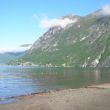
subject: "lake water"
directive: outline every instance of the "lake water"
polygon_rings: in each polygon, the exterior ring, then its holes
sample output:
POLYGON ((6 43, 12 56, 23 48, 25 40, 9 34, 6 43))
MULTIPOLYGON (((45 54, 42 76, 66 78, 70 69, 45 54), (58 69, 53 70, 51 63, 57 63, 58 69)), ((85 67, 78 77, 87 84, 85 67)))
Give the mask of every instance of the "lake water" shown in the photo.
POLYGON ((73 88, 77 88, 84 87, 90 85, 103 83, 110 82, 110 70, 109 68, 103 69, 82 69, 66 68, 54 67, 56 68, 44 67, 33 67, 11 66, 1 66, 0 69, 0 98, 5 98, 13 96, 26 95, 33 93, 42 92, 54 89, 58 89, 73 88))

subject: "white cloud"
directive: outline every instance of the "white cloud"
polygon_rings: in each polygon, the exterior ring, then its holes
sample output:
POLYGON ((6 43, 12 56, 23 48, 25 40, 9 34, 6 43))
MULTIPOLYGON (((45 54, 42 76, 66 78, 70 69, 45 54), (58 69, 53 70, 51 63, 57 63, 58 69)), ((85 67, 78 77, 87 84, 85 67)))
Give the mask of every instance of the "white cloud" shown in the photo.
POLYGON ((106 5, 105 4, 102 8, 101 13, 103 15, 110 15, 110 4, 106 5))
POLYGON ((25 51, 29 49, 30 49, 31 46, 27 46, 29 47, 21 47, 9 48, 4 48, 0 49, 0 53, 11 52, 20 52, 25 51))
POLYGON ((47 15, 41 15, 43 16, 39 17, 38 16, 34 14, 33 16, 38 20, 38 17, 39 19, 39 24, 40 28, 45 29, 46 29, 56 26, 61 26, 63 28, 67 26, 69 24, 77 22, 77 18, 72 19, 66 18, 60 19, 62 18, 56 19, 58 18, 49 19, 47 15))

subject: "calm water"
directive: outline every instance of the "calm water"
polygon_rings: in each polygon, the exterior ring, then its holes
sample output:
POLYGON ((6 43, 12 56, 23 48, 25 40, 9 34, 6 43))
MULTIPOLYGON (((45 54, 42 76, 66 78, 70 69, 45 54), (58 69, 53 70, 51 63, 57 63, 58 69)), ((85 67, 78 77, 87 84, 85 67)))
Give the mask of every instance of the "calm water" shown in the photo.
POLYGON ((108 82, 110 82, 110 69, 102 69, 98 70, 94 69, 83 69, 65 68, 55 68, 37 67, 29 67, 11 66, 1 66, 0 69, 0 98, 5 98, 13 96, 26 95, 31 93, 47 91, 51 89, 57 89, 72 88, 76 88, 83 87, 94 84, 98 84, 108 82))

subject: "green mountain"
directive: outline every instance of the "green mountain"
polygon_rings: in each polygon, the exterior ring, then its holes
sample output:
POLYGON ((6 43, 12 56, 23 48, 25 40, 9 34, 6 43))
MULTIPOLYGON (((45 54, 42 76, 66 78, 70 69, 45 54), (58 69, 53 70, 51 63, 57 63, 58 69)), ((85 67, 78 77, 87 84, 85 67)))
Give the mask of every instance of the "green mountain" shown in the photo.
POLYGON ((76 22, 69 24, 64 27, 60 26, 56 26, 51 28, 42 36, 34 43, 30 50, 25 53, 25 55, 14 62, 12 63, 15 64, 33 64, 51 66, 64 66, 83 67, 110 67, 110 16, 108 15, 102 15, 100 14, 101 10, 98 10, 98 11, 86 16, 82 17, 70 15, 71 16, 66 16, 59 19, 63 19, 67 18, 71 20, 77 19, 76 22))
POLYGON ((14 60, 23 54, 23 52, 6 52, 4 53, 0 53, 0 65, 2 65, 7 64, 10 60, 14 60))

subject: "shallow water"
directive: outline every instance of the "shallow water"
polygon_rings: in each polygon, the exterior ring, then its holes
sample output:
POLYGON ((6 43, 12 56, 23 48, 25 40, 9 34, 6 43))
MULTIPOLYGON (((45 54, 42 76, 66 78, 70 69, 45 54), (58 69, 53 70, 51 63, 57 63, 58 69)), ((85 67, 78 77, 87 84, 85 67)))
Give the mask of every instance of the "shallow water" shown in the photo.
POLYGON ((5 98, 15 96, 23 95, 27 95, 32 93, 41 92, 47 91, 53 89, 58 89, 73 88, 77 88, 84 87, 90 85, 103 83, 110 82, 110 70, 109 68, 97 69, 81 69, 67 68, 53 67, 55 68, 45 67, 32 67, 26 66, 28 67, 18 66, 1 66, 0 69, 0 98, 5 98))

